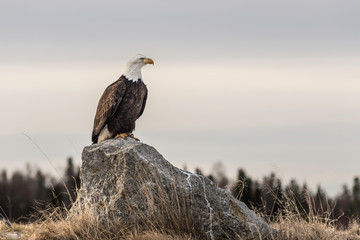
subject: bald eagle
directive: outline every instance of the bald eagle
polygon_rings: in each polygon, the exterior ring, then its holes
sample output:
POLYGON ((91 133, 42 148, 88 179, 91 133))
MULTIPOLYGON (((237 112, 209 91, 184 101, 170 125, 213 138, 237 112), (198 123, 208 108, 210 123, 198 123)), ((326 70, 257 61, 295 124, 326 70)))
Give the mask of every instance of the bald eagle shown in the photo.
POLYGON ((102 95, 98 104, 93 126, 92 139, 92 143, 99 143, 107 139, 120 137, 124 139, 127 136, 131 137, 137 140, 132 134, 132 132, 135 128, 135 122, 142 114, 144 110, 147 98, 147 89, 142 79, 141 70, 142 67, 147 64, 154 64, 153 60, 142 55, 137 55, 128 62, 124 73, 120 77, 119 79, 107 87, 102 95))

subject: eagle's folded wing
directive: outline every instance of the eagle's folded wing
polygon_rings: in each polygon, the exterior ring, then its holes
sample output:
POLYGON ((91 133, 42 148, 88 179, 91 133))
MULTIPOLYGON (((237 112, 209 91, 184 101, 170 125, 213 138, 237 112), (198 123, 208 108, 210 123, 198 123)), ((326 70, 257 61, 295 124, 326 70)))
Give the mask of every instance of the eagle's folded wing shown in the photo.
POLYGON ((126 85, 124 81, 120 80, 118 80, 106 88, 100 100, 98 105, 97 110, 95 117, 93 130, 92 137, 93 142, 98 136, 105 125, 107 120, 115 113, 124 95, 126 89, 126 85))
POLYGON ((145 107, 147 99, 147 90, 145 87, 146 92, 143 100, 140 112, 138 116, 138 118, 143 114, 145 107))

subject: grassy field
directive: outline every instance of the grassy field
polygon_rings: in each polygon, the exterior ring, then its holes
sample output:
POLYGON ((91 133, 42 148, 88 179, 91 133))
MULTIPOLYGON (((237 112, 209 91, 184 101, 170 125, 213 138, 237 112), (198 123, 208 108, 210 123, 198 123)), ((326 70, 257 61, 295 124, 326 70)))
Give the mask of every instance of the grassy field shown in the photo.
MULTIPOLYGON (((183 219, 183 215, 172 214, 171 224, 177 225, 170 229, 153 222, 149 224, 136 225, 131 227, 124 227, 121 222, 115 220, 106 225, 101 224, 97 216, 88 208, 84 208, 76 215, 68 219, 68 212, 57 208, 44 212, 38 220, 32 223, 26 224, 13 224, 13 230, 2 223, 0 230, 1 232, 0 239, 17 239, 40 240, 83 240, 81 239, 106 240, 124 239, 135 240, 165 240, 169 239, 180 240, 192 240, 199 239, 191 227, 183 227, 184 220, 191 222, 191 220, 183 219), (19 233, 18 237, 15 233, 19 233)), ((335 222, 325 215, 320 216, 312 212, 305 216, 297 209, 293 200, 289 199, 285 199, 283 203, 286 208, 281 214, 268 220, 269 224, 279 232, 276 236, 272 236, 264 239, 282 240, 288 239, 301 240, 345 240, 360 239, 360 227, 359 222, 353 219, 351 223, 347 229, 340 229, 336 226, 335 222)), ((267 215, 261 217, 268 219, 267 215)), ((162 222, 160 218, 158 222, 162 222)))
MULTIPOLYGON (((10 233, 9 237, 1 234, 0 239, 8 239, 53 240, 78 239, 109 240, 121 239, 138 240, 164 240, 168 239, 181 240, 194 240, 199 238, 190 234, 178 232, 169 233, 165 230, 156 228, 144 232, 139 229, 124 229, 121 225, 114 223, 110 226, 105 227, 100 225, 93 217, 85 215, 71 221, 68 221, 64 219, 55 221, 51 220, 24 225, 14 224, 13 229, 20 234, 20 238, 10 237, 14 235, 14 231, 2 225, 0 229, 2 233, 10 233)), ((347 230, 341 230, 337 229, 329 222, 324 219, 314 217, 311 221, 300 220, 297 216, 290 216, 280 218, 271 224, 275 229, 280 230, 280 234, 267 239, 276 239, 280 240, 284 239, 309 240, 333 240, 337 239, 341 240, 360 239, 359 231, 360 227, 358 223, 353 222, 347 230)))

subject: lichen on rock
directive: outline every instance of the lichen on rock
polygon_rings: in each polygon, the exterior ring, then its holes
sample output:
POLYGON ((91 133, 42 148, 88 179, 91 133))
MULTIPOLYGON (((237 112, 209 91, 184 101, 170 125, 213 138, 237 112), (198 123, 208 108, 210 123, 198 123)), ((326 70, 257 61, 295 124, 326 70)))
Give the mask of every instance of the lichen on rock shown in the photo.
MULTIPOLYGON (((233 197, 229 191, 219 188, 206 177, 182 170, 174 166, 152 147, 132 139, 111 139, 98 144, 94 144, 84 148, 82 156, 81 176, 81 185, 77 199, 74 206, 80 206, 88 203, 104 224, 112 219, 120 220, 126 226, 136 226, 144 230, 154 228, 169 229, 195 235, 203 239, 258 239, 272 233, 271 227, 244 204, 233 197)), ((73 209, 72 214, 77 213, 73 209)))

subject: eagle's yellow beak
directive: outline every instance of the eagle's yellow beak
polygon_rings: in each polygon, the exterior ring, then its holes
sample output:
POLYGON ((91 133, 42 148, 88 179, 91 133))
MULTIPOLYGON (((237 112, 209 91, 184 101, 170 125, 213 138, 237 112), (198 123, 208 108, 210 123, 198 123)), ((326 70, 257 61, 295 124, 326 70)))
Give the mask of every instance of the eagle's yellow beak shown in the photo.
POLYGON ((147 64, 151 64, 154 65, 154 64, 153 60, 149 58, 146 58, 142 61, 147 64))

